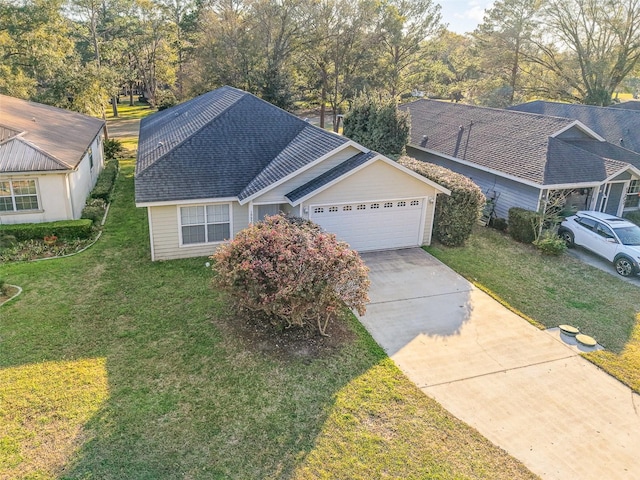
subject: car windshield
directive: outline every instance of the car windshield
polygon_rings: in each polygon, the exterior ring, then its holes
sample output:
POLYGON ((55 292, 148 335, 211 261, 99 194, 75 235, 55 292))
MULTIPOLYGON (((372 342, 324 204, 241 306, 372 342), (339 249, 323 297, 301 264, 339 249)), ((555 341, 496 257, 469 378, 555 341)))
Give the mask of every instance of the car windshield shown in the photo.
POLYGON ((634 226, 628 226, 630 227, 614 228, 614 229, 620 240, 624 245, 635 246, 640 246, 640 227, 634 226))

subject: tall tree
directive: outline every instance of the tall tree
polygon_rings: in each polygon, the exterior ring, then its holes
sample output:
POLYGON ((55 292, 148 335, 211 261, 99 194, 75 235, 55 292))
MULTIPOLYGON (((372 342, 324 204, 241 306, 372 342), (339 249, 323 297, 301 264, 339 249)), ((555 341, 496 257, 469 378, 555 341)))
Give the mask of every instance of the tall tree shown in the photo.
POLYGON ((608 105, 615 90, 636 65, 640 55, 640 0, 549 0, 543 11, 545 16, 546 32, 536 43, 541 52, 532 59, 552 72, 564 83, 570 86, 570 90, 556 91, 548 84, 549 92, 565 98, 593 105, 608 105))
MULTIPOLYGON (((0 1, 0 92, 24 98, 35 98, 46 93, 49 88, 56 83, 61 76, 66 76, 74 63, 74 44, 70 37, 70 22, 62 14, 63 0, 31 0, 19 1, 0 1)), ((55 104, 64 104, 67 95, 55 99, 55 104)))
POLYGON ((367 76, 372 75, 374 60, 373 49, 378 37, 371 19, 375 14, 375 4, 368 0, 357 0, 350 2, 339 0, 314 0, 311 6, 311 15, 308 22, 308 41, 301 62, 304 66, 308 83, 316 87, 315 91, 320 108, 320 125, 324 128, 325 118, 325 110, 328 104, 332 112, 334 129, 338 128, 337 116, 345 102, 354 98, 357 92, 367 85, 367 76))
POLYGON ((504 106, 514 104, 514 98, 520 87, 520 78, 522 71, 522 65, 525 60, 524 55, 531 50, 531 37, 539 23, 537 15, 541 5, 539 0, 497 0, 491 8, 486 11, 483 21, 473 33, 480 55, 480 65, 485 76, 498 81, 504 93, 503 100, 504 106))
POLYGON ((415 86, 415 77, 418 72, 416 67, 419 62, 421 47, 424 41, 437 35, 442 31, 440 8, 439 4, 433 4, 431 0, 385 0, 380 6, 380 41, 381 53, 377 78, 383 88, 391 97, 395 98, 415 86))

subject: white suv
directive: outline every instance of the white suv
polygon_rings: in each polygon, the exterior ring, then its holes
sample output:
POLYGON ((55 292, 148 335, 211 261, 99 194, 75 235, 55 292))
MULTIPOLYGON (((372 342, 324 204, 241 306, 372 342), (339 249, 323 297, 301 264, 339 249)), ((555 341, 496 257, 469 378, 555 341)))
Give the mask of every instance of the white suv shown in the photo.
POLYGON ((640 227, 624 219, 600 212, 594 211, 579 211, 574 215, 565 219, 560 225, 558 233, 568 246, 579 245, 588 249, 612 262, 619 274, 625 277, 638 274, 640 270, 640 227))

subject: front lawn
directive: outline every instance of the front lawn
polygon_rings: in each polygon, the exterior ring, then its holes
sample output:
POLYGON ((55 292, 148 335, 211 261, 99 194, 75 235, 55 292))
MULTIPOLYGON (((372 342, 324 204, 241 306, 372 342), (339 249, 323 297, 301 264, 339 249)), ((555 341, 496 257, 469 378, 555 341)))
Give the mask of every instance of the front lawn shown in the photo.
POLYGON ((99 243, 77 256, 43 262, 2 265, 2 278, 24 289, 22 295, 0 308, 0 478, 23 479, 264 479, 363 478, 514 479, 535 478, 526 468, 441 408, 404 377, 351 315, 347 316, 350 342, 322 349, 318 354, 302 345, 291 353, 261 337, 241 335, 246 329, 229 326, 234 320, 210 285, 211 271, 204 266, 206 258, 150 263, 146 212, 133 206, 133 161, 123 161, 110 214, 99 243))
POLYGON ((607 350, 584 355, 589 359, 640 393, 640 291, 637 286, 630 284, 566 255, 559 257, 544 256, 532 247, 515 242, 511 238, 492 229, 478 227, 466 245, 460 248, 449 248, 438 245, 428 248, 429 252, 461 274, 531 320, 547 328, 565 324, 577 326, 583 332, 595 338, 607 350))

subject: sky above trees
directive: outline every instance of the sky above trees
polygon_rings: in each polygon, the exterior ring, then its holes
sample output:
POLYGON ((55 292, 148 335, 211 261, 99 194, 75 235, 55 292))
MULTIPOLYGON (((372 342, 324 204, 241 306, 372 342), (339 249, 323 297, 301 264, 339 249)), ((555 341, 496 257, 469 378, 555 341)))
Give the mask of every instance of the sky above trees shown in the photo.
POLYGON ((458 34, 462 34, 471 32, 482 22, 485 10, 493 4, 493 0, 442 0, 440 3, 442 8, 441 10, 443 22, 448 24, 448 30, 458 34))

